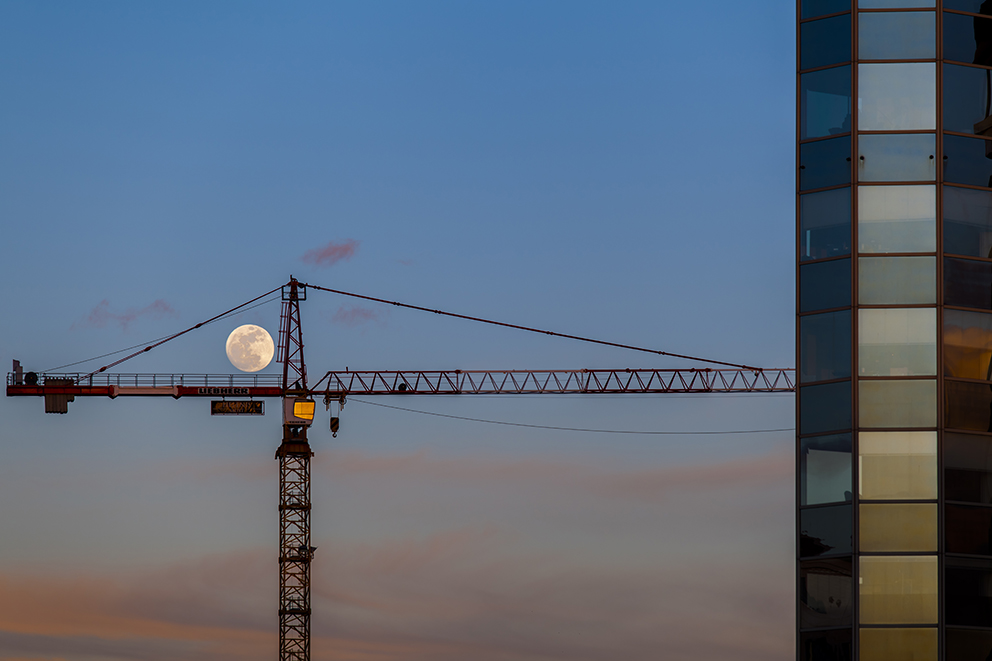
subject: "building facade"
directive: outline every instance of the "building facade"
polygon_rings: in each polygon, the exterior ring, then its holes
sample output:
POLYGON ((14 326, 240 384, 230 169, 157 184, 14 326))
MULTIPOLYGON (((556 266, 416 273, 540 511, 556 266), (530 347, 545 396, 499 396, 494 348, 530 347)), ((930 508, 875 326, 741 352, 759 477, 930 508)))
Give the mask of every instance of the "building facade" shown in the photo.
POLYGON ((797 656, 803 661, 992 661, 992 178, 992 0, 798 0, 797 247, 797 363, 800 372, 797 405, 797 656))

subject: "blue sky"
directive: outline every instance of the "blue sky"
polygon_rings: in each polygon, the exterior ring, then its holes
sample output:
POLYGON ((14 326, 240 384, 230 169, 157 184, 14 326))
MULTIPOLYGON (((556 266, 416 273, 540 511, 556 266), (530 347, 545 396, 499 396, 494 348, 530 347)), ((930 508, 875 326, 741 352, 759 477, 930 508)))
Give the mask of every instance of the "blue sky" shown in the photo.
MULTIPOLYGON (((176 332, 296 277, 324 286, 573 334, 775 368, 794 364, 794 3, 520 2, 294 2, 2 2, 0 6, 0 218, 4 250, 0 283, 0 362, 41 371, 176 332), (355 254, 328 267, 304 262, 308 250, 355 241, 355 254)), ((791 434, 637 437, 512 429, 406 413, 351 401, 343 412, 340 436, 314 431, 314 659, 533 661, 559 659, 785 659, 793 656, 793 455, 791 434)), ((2 398, 0 458, 0 660, 272 658, 276 643, 276 407, 262 419, 211 420, 205 401, 76 400, 66 416, 45 415, 40 400, 2 398)), ((687 367, 689 363, 494 328, 312 293, 302 310, 310 373, 336 369, 687 367)), ((406 398, 400 405, 452 415, 556 426, 678 431, 781 428, 794 423, 791 396, 592 397, 406 398)), ((223 340, 241 322, 278 330, 277 302, 196 332, 122 366, 122 371, 228 373, 223 340)))

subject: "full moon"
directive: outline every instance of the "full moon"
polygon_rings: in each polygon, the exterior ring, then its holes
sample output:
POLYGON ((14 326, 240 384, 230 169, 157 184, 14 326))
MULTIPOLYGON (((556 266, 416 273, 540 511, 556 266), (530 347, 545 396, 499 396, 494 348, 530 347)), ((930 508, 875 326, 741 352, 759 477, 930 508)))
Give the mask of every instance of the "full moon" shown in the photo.
POLYGON ((255 325, 248 324, 240 326, 230 333, 226 343, 226 353, 232 365, 243 372, 256 372, 266 367, 272 359, 274 354, 274 344, 270 335, 265 329, 255 325))

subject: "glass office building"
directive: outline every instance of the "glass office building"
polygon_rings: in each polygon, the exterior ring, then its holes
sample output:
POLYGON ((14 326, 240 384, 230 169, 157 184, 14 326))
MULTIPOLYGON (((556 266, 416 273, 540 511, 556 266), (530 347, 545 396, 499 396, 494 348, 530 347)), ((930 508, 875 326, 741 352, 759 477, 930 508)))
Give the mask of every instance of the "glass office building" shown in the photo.
POLYGON ((992 178, 992 0, 798 0, 797 245, 797 361, 800 385, 797 400, 797 647, 801 661, 992 661, 992 178))

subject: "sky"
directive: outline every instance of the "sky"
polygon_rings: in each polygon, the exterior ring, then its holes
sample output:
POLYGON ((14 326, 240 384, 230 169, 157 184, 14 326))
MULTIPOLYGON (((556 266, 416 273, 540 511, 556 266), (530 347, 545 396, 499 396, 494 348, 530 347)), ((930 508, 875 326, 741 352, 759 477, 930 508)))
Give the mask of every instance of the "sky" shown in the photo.
MULTIPOLYGON (((576 335, 765 367, 794 364, 794 2, 511 1, 325 2, 91 2, 0 0, 0 364, 46 372, 182 330, 296 278, 321 286, 576 335)), ((321 406, 313 430, 313 660, 326 661, 784 660, 794 656, 794 454, 792 433, 698 434, 793 427, 791 395, 350 397, 334 439, 321 406), (565 432, 441 418, 375 404, 477 419, 547 426, 688 433, 661 435, 565 432)), ((277 652, 279 415, 274 401, 262 418, 211 419, 206 399, 77 398, 65 416, 46 415, 40 399, 3 397, 0 408, 0 660, 13 661, 272 659, 277 652)), ((310 375, 333 369, 549 369, 701 366, 684 361, 486 326, 312 291, 300 308, 310 375)), ((278 331, 279 302, 273 301, 198 330, 118 367, 121 372, 231 374, 223 343, 235 327, 248 322, 278 331)), ((63 369, 97 369, 107 358, 63 369)))

